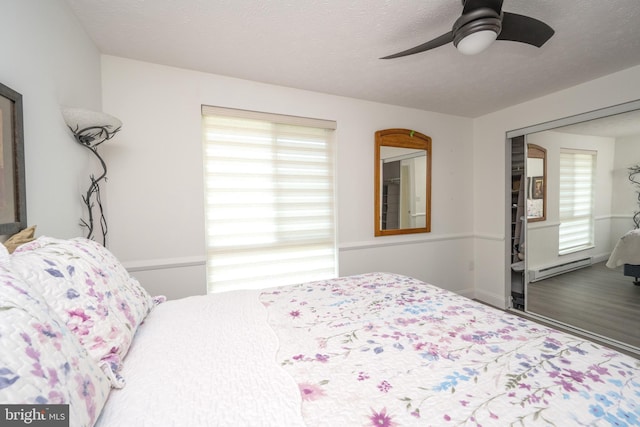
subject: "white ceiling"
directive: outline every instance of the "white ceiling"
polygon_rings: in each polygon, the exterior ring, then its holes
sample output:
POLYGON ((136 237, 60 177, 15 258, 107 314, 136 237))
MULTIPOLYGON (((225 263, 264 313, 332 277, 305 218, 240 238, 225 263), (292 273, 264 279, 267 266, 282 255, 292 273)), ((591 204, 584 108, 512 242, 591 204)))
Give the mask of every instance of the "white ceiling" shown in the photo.
POLYGON ((177 67, 285 86, 469 117, 476 117, 611 73, 640 64, 640 0, 504 0, 503 10, 531 16, 546 22, 557 32, 541 49, 524 44, 499 41, 477 56, 460 55, 451 44, 421 54, 390 60, 379 58, 420 44, 449 31, 463 8, 458 0, 66 0, 102 53, 177 67))
POLYGON ((620 114, 605 117, 597 119, 553 129, 553 131, 572 134, 599 136, 613 138, 619 138, 640 135, 640 110, 636 110, 620 114))

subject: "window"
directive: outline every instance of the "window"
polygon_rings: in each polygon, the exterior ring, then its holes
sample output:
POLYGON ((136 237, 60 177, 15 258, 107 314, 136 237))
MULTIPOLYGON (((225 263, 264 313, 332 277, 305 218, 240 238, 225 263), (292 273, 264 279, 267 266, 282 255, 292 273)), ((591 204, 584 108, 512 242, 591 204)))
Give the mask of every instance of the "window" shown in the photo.
POLYGON ((559 254, 564 254, 589 248, 594 245, 594 181, 596 158, 596 152, 584 150, 573 150, 561 149, 560 156, 560 190, 559 213, 560 224, 559 231, 559 254))
POLYGON ((207 280, 209 292, 276 286, 335 277, 337 273, 335 226, 333 130, 336 122, 202 106, 205 173, 205 212, 207 243, 207 280))

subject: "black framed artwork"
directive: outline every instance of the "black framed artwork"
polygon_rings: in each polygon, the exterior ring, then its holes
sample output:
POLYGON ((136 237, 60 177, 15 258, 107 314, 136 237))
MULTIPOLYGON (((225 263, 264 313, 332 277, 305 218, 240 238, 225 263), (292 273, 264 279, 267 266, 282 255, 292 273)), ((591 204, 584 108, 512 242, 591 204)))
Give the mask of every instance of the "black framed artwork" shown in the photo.
POLYGON ((25 162, 24 153, 23 108, 22 95, 10 88, 0 83, 0 235, 6 235, 13 234, 25 228, 27 224, 26 207, 25 162))
POLYGON ((535 199, 542 199, 544 196, 544 177, 533 177, 532 180, 532 186, 531 190, 532 198, 535 199))

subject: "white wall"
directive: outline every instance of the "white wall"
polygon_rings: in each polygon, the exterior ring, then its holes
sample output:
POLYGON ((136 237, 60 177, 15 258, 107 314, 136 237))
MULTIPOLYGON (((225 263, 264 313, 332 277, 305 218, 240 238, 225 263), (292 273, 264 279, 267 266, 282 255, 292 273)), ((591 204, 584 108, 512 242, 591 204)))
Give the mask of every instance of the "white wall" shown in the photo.
POLYGON ((82 213, 81 191, 85 191, 89 184, 89 174, 91 167, 88 154, 74 141, 61 116, 60 106, 65 105, 99 109, 101 105, 100 55, 63 0, 3 0, 0 15, 0 58, 0 82, 22 94, 23 102, 27 198, 27 218, 30 225, 37 224, 37 235, 47 235, 64 238, 82 235, 82 231, 78 224, 82 213))
POLYGON ((339 270, 341 275, 383 270, 412 275, 451 290, 471 295, 473 287, 473 201, 468 177, 473 165, 472 120, 452 116, 281 87, 146 63, 112 56, 102 56, 103 109, 123 120, 123 131, 103 148, 109 168, 108 207, 111 249, 152 293, 163 293, 172 297, 205 292, 205 247, 200 104, 337 120, 338 218, 339 270), (377 130, 396 127, 413 129, 433 138, 432 233, 418 235, 373 237, 373 164, 374 134, 377 130), (190 283, 180 278, 184 274, 198 278, 190 283))
POLYGON ((475 296, 482 300, 500 307, 506 307, 508 303, 509 290, 507 286, 506 245, 507 226, 505 219, 507 208, 505 195, 507 190, 506 177, 506 167, 496 167, 496 165, 506 165, 506 132, 561 118, 640 99, 640 66, 632 68, 484 116, 474 119, 474 147, 473 178, 474 196, 475 266, 474 274, 475 296))
MULTIPOLYGON (((620 236, 635 227, 633 220, 629 220, 629 215, 634 213, 640 210, 638 195, 639 188, 629 181, 628 167, 640 165, 640 159, 637 154, 640 146, 640 135, 620 137, 616 139, 616 149, 614 161, 613 178, 613 184, 616 191, 613 192, 612 201, 613 226, 612 229, 612 244, 615 245, 620 236)), ((640 182, 640 175, 636 175, 635 179, 640 182)))

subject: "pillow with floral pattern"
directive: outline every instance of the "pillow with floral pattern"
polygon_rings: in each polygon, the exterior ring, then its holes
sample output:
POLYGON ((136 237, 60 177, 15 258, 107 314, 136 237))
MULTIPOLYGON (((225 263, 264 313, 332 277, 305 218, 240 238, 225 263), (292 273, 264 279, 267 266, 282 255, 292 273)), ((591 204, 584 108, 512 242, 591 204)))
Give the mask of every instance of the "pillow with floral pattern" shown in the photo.
POLYGON ((94 241, 82 238, 64 240, 43 236, 18 248, 11 256, 11 268, 25 281, 39 291, 104 371, 109 378, 113 387, 119 388, 124 386, 124 380, 119 373, 122 363, 137 329, 154 305, 154 301, 136 279, 132 277, 110 251, 94 241))
POLYGON ((0 402, 7 404, 69 404, 70 426, 92 426, 101 412, 110 390, 110 381, 57 315, 37 292, 4 267, 0 265, 0 402))

